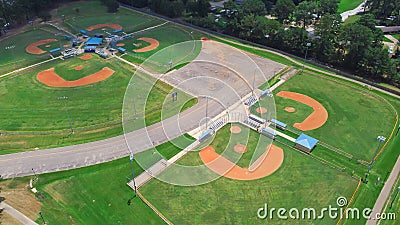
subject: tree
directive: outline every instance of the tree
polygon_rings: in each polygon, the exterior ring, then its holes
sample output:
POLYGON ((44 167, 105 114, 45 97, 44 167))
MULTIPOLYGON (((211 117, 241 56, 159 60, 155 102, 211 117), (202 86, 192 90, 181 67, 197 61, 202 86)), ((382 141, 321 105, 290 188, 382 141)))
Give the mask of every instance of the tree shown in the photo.
POLYGON ((378 47, 382 48, 383 47, 382 38, 384 34, 383 33, 381 29, 376 28, 377 23, 378 24, 376 19, 375 19, 374 15, 370 14, 365 14, 356 22, 359 24, 367 27, 371 30, 373 34, 373 38, 371 47, 378 47))
POLYGON ((313 13, 314 15, 316 12, 316 3, 312 1, 306 1, 299 3, 294 12, 294 15, 298 23, 302 22, 303 27, 305 27, 310 24, 312 20, 314 17, 313 13))
POLYGON ((247 0, 245 1, 244 2, 242 6, 243 12, 245 14, 265 15, 265 5, 263 1, 261 0, 247 0))
POLYGON ((210 7, 210 3, 206 0, 200 0, 194 1, 196 0, 191 0, 186 3, 186 8, 189 13, 190 11, 193 16, 202 17, 206 17, 208 14, 208 10, 210 7))
POLYGON ((274 15, 277 16, 279 22, 283 23, 284 21, 284 20, 288 19, 290 15, 294 12, 295 8, 295 5, 292 0, 277 0, 277 1, 274 7, 273 8, 274 15))
POLYGON ((311 41, 307 33, 303 28, 295 27, 290 29, 281 31, 276 37, 274 41, 277 46, 281 49, 300 56, 304 56, 304 54, 306 50, 306 43, 311 42, 311 41))
POLYGON ((338 9, 338 5, 339 1, 337 0, 319 0, 317 4, 317 8, 318 16, 329 14, 334 14, 336 13, 338 9))
POLYGON ((364 58, 366 51, 371 44, 373 39, 373 34, 371 30, 367 27, 356 23, 357 24, 347 24, 342 26, 339 35, 339 39, 341 54, 343 55, 344 65, 353 70, 355 70, 358 68, 359 64, 364 58))
POLYGON ((118 4, 117 0, 102 0, 102 3, 107 7, 107 11, 110 13, 114 13, 118 11, 119 6, 119 2, 118 4))
POLYGON ((338 41, 337 37, 341 26, 341 19, 340 15, 336 14, 332 15, 333 14, 327 14, 322 16, 316 25, 314 32, 317 37, 314 44, 312 48, 314 49, 314 54, 320 61, 328 63, 332 63, 337 60, 336 49, 338 45, 338 41))

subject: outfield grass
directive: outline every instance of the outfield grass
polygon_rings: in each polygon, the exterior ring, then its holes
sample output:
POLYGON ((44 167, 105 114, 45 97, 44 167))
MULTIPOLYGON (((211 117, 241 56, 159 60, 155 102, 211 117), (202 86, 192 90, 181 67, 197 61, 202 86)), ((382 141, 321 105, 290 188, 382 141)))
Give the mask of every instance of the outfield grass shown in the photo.
MULTIPOLYGON (((349 199, 357 185, 357 181, 346 175, 326 166, 307 156, 280 144, 273 143, 284 149, 285 158, 282 167, 272 175, 261 179, 250 181, 241 181, 233 180, 222 177, 212 182, 203 185, 187 187, 175 186, 161 182, 157 180, 153 180, 140 189, 141 193, 159 210, 170 220, 176 224, 281 224, 287 224, 288 220, 280 220, 276 219, 265 221, 257 218, 257 210, 266 203, 271 207, 284 207, 288 209, 294 207, 300 209, 304 207, 314 207, 318 209, 329 205, 336 206, 336 197, 343 196, 349 199)), ((177 163, 185 165, 198 165, 201 161, 197 151, 189 153, 177 163)), ((216 147, 224 145, 230 134, 227 126, 217 133, 212 145, 216 147)), ((328 220, 304 221, 300 224, 332 224, 336 221, 328 220)), ((259 138, 255 131, 250 131, 249 149, 247 153, 251 154, 252 150, 251 143, 254 138, 259 138)), ((292 220, 289 222, 297 224, 299 221, 292 220)), ((261 136, 261 140, 267 137, 261 136)))
POLYGON ((354 9, 364 1, 362 0, 340 0, 339 4, 338 13, 342 13, 343 12, 354 9))
POLYGON ((49 43, 50 47, 38 46, 40 48, 45 51, 49 51, 50 50, 58 47, 63 48, 63 45, 68 43, 64 36, 65 34, 49 26, 41 26, 36 26, 25 32, 7 38, 0 41, 0 74, 4 74, 12 71, 16 69, 36 63, 50 58, 50 53, 45 53, 38 55, 30 54, 25 51, 25 48, 30 44, 37 41, 47 39, 57 39, 57 42, 49 43))
MULTIPOLYGON (((161 50, 172 45, 183 42, 195 40, 199 40, 202 35, 197 32, 188 30, 184 28, 171 24, 166 24, 160 27, 140 33, 131 38, 119 42, 119 44, 124 44, 123 48, 125 48, 127 53, 123 58, 131 62, 139 64, 143 62, 155 53, 162 54, 161 50), (145 47, 149 45, 148 43, 137 39, 142 37, 152 38, 159 41, 159 45, 158 48, 151 51, 137 53, 132 50, 139 49, 145 47), (167 33, 172 33, 175 35, 164 35, 167 33), (141 46, 134 46, 139 45, 141 46)), ((185 49, 178 49, 181 51, 176 51, 170 53, 166 52, 164 57, 171 61, 175 65, 179 65, 195 58, 201 50, 201 46, 200 42, 195 42, 192 44, 186 44, 180 45, 181 48, 185 47, 185 49)), ((169 69, 166 68, 164 72, 165 72, 169 69)), ((150 63, 149 61, 146 63, 150 63)))
MULTIPOLYGON (((395 121, 395 115, 388 104, 375 96, 365 91, 359 90, 341 83, 337 83, 335 79, 303 73, 302 75, 297 75, 290 79, 277 89, 274 93, 278 93, 283 90, 301 93, 313 98, 321 103, 328 111, 329 117, 326 123, 318 129, 304 132, 322 141, 353 155, 357 159, 361 159, 370 161, 378 144, 376 138, 379 134, 388 137, 393 128, 395 121)), ((291 126, 295 123, 303 121, 308 112, 298 112, 297 116, 293 115, 282 110, 285 106, 301 107, 299 103, 291 100, 285 100, 280 97, 275 97, 277 109, 277 116, 279 120, 284 122, 291 126)))
MULTIPOLYGON (((43 148, 74 144, 107 138, 118 135, 122 133, 121 122, 121 111, 126 88, 133 73, 126 65, 114 60, 104 60, 94 54, 91 60, 84 61, 77 57, 62 61, 58 60, 38 67, 32 70, 11 78, 7 78, 0 81, 0 101, 2 105, 0 126, 6 135, 0 136, 0 149, 13 152, 24 149, 43 148), (97 71, 106 66, 115 70, 114 75, 104 81, 85 86, 72 88, 52 88, 41 83, 36 79, 37 71, 53 68, 62 77, 68 80, 73 80, 97 71), (70 117, 73 129, 77 132, 73 135, 69 135, 69 127, 68 116, 70 117), (78 71, 73 69, 77 66, 83 66, 84 70, 78 71), (67 96, 68 100, 59 100, 60 96, 67 96)), ((138 114, 144 122, 144 115, 148 116, 147 126, 177 114, 186 102, 185 108, 191 107, 196 101, 189 101, 192 97, 180 91, 178 102, 170 102, 169 94, 176 89, 162 82, 156 82, 146 75, 142 74, 137 74, 132 81, 136 83, 135 90, 135 102, 138 114), (163 113, 161 118, 161 109, 163 113)), ((146 125, 142 124, 134 129, 143 128, 146 125)))

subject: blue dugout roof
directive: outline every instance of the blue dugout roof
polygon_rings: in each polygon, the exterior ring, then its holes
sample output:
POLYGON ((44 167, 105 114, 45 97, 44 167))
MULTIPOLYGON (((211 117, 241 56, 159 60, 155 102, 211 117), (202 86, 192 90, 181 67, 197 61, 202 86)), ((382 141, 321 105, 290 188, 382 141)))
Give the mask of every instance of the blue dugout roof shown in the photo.
POLYGON ((83 29, 79 31, 81 32, 79 33, 86 34, 87 34, 87 31, 83 29))
POLYGON ((55 48, 57 49, 53 49, 48 52, 53 53, 61 50, 61 48, 55 48))
POLYGON ((296 139, 295 143, 307 148, 307 149, 311 149, 310 150, 314 148, 318 142, 318 140, 303 133, 296 139))
POLYGON ((122 52, 125 52, 127 50, 125 48, 119 47, 117 49, 122 52))
POLYGON ((212 129, 207 129, 206 131, 201 134, 199 138, 200 140, 210 135, 213 131, 212 129))
POLYGON ((88 39, 88 41, 84 44, 89 45, 100 45, 103 39, 104 38, 96 38, 95 37, 88 39))
POLYGON ((285 127, 286 129, 287 126, 288 125, 275 119, 271 119, 271 122, 278 125, 282 127, 285 127))
POLYGON ((276 132, 273 130, 268 129, 264 128, 262 128, 262 132, 275 136, 276 136, 276 132))

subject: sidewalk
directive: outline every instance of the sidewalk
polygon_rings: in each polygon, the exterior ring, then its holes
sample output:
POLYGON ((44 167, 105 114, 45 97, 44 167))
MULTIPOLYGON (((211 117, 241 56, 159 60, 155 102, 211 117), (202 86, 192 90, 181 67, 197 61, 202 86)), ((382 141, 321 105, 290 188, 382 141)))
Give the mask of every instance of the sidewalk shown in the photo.
POLYGON ((23 224, 28 225, 39 225, 33 221, 29 218, 20 212, 4 202, 3 202, 1 203, 0 204, 0 208, 3 208, 5 213, 9 214, 11 216, 23 224))

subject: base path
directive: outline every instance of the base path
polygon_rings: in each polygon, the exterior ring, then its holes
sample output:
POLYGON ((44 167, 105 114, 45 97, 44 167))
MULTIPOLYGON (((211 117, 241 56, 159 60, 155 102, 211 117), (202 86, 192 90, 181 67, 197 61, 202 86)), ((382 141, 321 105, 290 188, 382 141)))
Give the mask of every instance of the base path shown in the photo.
POLYGON ((280 167, 283 162, 284 154, 282 149, 274 145, 269 145, 266 150, 254 163, 258 167, 253 170, 249 170, 248 168, 242 168, 238 166, 234 163, 222 156, 215 152, 214 147, 208 146, 202 150, 199 154, 201 159, 207 167, 216 173, 220 175, 231 179, 240 180, 253 180, 262 178, 272 174, 280 167))
POLYGON ((45 39, 47 40, 43 40, 32 43, 25 48, 26 52, 32 54, 42 54, 46 52, 39 48, 37 47, 39 46, 47 44, 52 42, 56 42, 59 40, 55 39, 45 39))
POLYGON ((74 87, 86 85, 94 83, 105 80, 106 79, 113 75, 115 71, 107 67, 104 67, 103 69, 95 73, 79 79, 77 80, 72 81, 68 81, 61 77, 57 74, 54 72, 54 68, 49 69, 38 73, 37 78, 40 82, 48 86, 55 87, 74 87))
POLYGON ((159 47, 159 43, 158 40, 151 38, 141 37, 143 38, 138 38, 137 40, 145 41, 146 42, 150 44, 151 45, 142 48, 133 50, 135 52, 139 53, 151 51, 159 47))
POLYGON ((277 94, 277 96, 294 100, 309 106, 313 108, 314 112, 311 113, 303 122, 294 124, 293 127, 303 131, 313 130, 318 128, 322 126, 327 121, 328 117, 328 113, 324 106, 317 101, 312 98, 305 95, 293 92, 282 91, 277 94))

